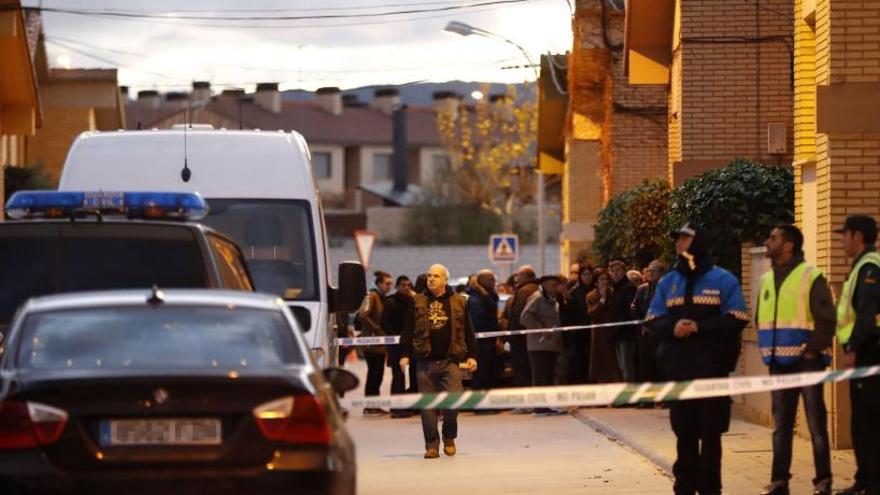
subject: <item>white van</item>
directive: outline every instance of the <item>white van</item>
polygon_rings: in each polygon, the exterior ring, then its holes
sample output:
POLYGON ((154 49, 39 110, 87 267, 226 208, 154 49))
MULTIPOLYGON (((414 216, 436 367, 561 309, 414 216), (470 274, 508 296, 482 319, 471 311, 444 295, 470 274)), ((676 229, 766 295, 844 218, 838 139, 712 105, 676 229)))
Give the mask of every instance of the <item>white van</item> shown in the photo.
POLYGON ((338 289, 331 287, 326 232, 319 195, 312 172, 309 150, 303 137, 298 133, 228 130, 215 130, 209 126, 199 125, 185 129, 179 125, 173 129, 83 133, 75 140, 68 153, 59 182, 59 191, 160 191, 199 192, 208 202, 211 211, 202 222, 226 234, 240 245, 257 291, 277 294, 285 299, 306 331, 305 335, 320 365, 335 365, 335 312, 355 312, 365 293, 364 268, 357 263, 344 263, 339 266, 338 289))

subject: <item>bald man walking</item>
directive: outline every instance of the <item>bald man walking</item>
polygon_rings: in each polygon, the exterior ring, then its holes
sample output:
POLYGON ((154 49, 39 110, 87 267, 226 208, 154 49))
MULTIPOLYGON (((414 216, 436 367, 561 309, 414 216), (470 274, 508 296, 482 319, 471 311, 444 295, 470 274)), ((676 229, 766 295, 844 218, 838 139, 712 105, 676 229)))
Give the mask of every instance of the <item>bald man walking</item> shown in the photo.
MULTIPOLYGON (((477 368, 475 336, 464 296, 454 293, 448 286, 449 273, 446 267, 438 264, 430 267, 427 273, 428 293, 415 295, 413 311, 405 320, 402 332, 400 346, 403 357, 399 360, 402 367, 409 366, 411 358, 416 362, 418 389, 420 393, 443 392, 459 392, 463 390, 460 366, 474 372, 477 368)), ((422 425, 425 443, 425 459, 439 458, 440 435, 438 431, 436 410, 421 410, 422 425)), ((456 454, 455 440, 457 436, 457 410, 444 411, 442 434, 445 455, 451 456, 456 454)))

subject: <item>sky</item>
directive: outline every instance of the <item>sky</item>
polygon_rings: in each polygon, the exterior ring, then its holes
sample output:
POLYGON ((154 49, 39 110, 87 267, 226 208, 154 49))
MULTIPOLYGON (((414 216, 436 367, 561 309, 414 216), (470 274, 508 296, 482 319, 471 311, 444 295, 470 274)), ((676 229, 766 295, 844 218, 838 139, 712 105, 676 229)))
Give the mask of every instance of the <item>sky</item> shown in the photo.
POLYGON ((279 82, 282 89, 314 89, 324 86, 353 87, 425 81, 439 82, 457 80, 516 83, 534 79, 534 69, 528 68, 524 55, 514 46, 499 40, 476 36, 466 37, 443 31, 444 25, 453 20, 479 27, 521 45, 534 61, 542 54, 568 52, 572 41, 569 3, 565 0, 514 0, 486 5, 497 0, 150 0, 22 0, 22 6, 51 9, 112 11, 137 17, 84 15, 44 11, 43 18, 50 66, 79 68, 118 67, 120 84, 129 86, 131 90, 152 89, 168 91, 189 89, 192 81, 210 80, 215 91, 229 87, 241 87, 251 91, 257 82, 279 82), (290 17, 387 13, 392 11, 444 9, 452 6, 452 10, 397 15, 317 19, 277 19, 281 16, 290 17), (186 17, 266 17, 272 20, 245 19, 220 21, 186 17))

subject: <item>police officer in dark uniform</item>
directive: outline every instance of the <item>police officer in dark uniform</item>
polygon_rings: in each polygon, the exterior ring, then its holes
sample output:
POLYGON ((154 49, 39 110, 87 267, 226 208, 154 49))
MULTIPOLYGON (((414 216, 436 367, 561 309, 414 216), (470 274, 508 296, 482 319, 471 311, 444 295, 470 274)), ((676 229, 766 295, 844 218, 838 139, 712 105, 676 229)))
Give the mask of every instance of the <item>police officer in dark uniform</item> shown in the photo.
MULTIPOLYGON (((727 376, 735 367, 738 358, 742 331, 749 319, 739 282, 733 274, 715 265, 710 255, 706 231, 690 221, 673 233, 678 259, 674 269, 663 277, 658 284, 647 314, 647 326, 659 339, 658 359, 663 377, 670 380, 686 380, 727 376)), ((729 397, 674 401, 670 406, 670 422, 677 439, 677 458, 673 468, 675 478, 674 489, 675 494, 721 494, 721 436, 729 427, 731 404, 729 397)))
MULTIPOLYGON (((878 231, 876 220, 868 216, 854 215, 847 218, 842 229, 836 230, 840 235, 840 240, 846 254, 855 260, 844 284, 838 304, 837 329, 838 340, 845 350, 843 367, 880 365, 880 255, 875 247, 878 231)), ((880 376, 850 381, 851 407, 852 411, 851 432, 857 465, 854 485, 839 493, 880 495, 880 376)))

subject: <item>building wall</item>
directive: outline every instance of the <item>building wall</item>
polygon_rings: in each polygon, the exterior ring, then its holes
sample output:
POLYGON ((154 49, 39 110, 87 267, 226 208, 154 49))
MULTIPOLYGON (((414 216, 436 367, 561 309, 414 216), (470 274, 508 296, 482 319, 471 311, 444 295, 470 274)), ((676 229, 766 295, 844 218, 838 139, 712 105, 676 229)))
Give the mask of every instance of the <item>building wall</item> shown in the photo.
POLYGON ((602 2, 595 0, 579 0, 573 21, 574 45, 569 60, 569 122, 567 126, 566 159, 562 181, 562 222, 561 269, 565 270, 573 259, 589 252, 598 215, 611 196, 632 188, 649 179, 667 177, 666 88, 659 86, 631 86, 624 75, 623 53, 622 48, 624 16, 611 9, 604 9, 607 16, 607 30, 603 30, 602 2))
POLYGON ((729 3, 703 0, 679 0, 676 15, 680 30, 674 42, 671 97, 672 119, 679 121, 670 135, 670 157, 677 182, 681 182, 680 176, 694 175, 739 157, 755 159, 768 163, 790 164, 792 160, 793 138, 792 55, 791 48, 793 29, 791 18, 793 7, 792 0, 765 0, 732 8, 729 3), (770 155, 767 148, 767 126, 771 123, 785 124, 787 153, 779 155, 770 155), (680 148, 681 156, 675 156, 680 148))
POLYGON ((43 169, 50 177, 53 187, 56 187, 68 150, 75 139, 80 133, 96 129, 95 112, 93 108, 80 108, 47 106, 43 108, 44 124, 33 136, 27 139, 27 161, 29 166, 42 163, 43 169))
POLYGON ((620 62, 612 65, 613 85, 613 98, 611 120, 611 194, 615 195, 638 186, 646 180, 656 178, 663 179, 667 178, 667 92, 665 87, 650 85, 629 85, 624 72, 624 64, 620 62))
MULTIPOLYGON (((863 132, 841 132, 834 129, 817 129, 821 119, 816 93, 821 89, 844 89, 855 84, 875 84, 880 92, 880 5, 875 2, 839 1, 817 0, 813 22, 805 21, 801 1, 794 1, 795 27, 795 93, 794 110, 795 122, 796 222, 804 228, 806 251, 812 254, 818 267, 828 275, 833 291, 838 294, 851 262, 842 251, 833 230, 841 225, 848 214, 866 214, 880 218, 880 134, 863 132)), ((848 383, 829 385, 829 423, 833 444, 839 448, 850 447, 848 383)), ((840 347, 835 345, 835 360, 840 358, 840 347)))

